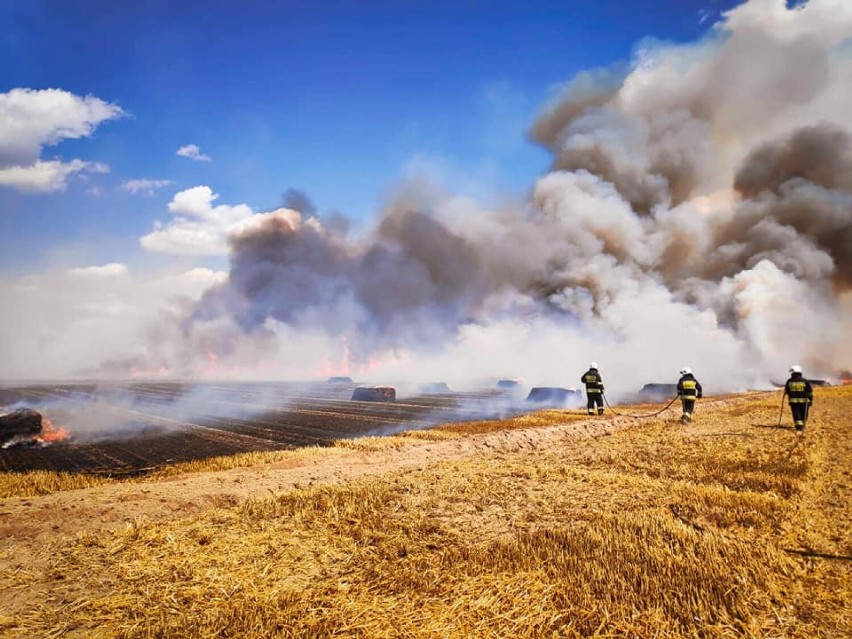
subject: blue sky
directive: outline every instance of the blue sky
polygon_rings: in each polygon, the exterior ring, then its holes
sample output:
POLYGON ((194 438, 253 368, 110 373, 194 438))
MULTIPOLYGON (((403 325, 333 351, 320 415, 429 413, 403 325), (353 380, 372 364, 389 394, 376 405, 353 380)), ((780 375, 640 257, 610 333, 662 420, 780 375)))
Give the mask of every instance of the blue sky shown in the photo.
POLYGON ((120 107, 120 115, 98 122, 88 134, 41 145, 40 159, 84 160, 91 168, 68 177, 63 189, 35 193, 0 185, 0 272, 10 277, 51 268, 149 260, 138 239, 152 230, 155 220, 169 221, 168 204, 177 192, 204 184, 219 195, 216 204, 247 204, 255 210, 275 208, 289 187, 308 193, 320 212, 338 210, 358 221, 372 219, 388 190, 416 166, 442 174, 449 188, 521 195, 547 166, 548 155, 524 140, 524 131, 556 88, 584 69, 626 63, 643 37, 686 42, 702 35, 732 2, 728 0, 572 0, 536 2, 395 1, 377 2, 265 2, 157 1, 135 3, 106 0, 0 0, 0 94, 19 88, 37 91, 53 88, 120 107), (164 183, 134 192, 127 185, 134 180, 158 180, 164 183), (208 160, 176 155, 185 145, 195 145, 208 160))

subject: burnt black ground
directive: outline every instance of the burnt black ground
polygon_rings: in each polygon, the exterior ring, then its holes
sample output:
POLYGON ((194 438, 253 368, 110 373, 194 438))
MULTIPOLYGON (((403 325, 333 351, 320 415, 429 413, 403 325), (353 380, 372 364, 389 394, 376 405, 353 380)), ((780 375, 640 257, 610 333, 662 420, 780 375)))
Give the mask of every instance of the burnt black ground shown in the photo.
POLYGON ((119 476, 143 474, 163 465, 243 452, 279 450, 314 445, 327 445, 335 440, 372 435, 385 435, 451 421, 501 416, 523 412, 532 408, 510 393, 491 390, 475 393, 446 393, 403 398, 395 402, 351 402, 353 384, 306 383, 230 383, 128 382, 107 384, 45 384, 0 388, 0 403, 7 408, 25 406, 41 411, 55 426, 69 430, 69 439, 51 444, 0 449, 0 471, 50 470, 119 476))

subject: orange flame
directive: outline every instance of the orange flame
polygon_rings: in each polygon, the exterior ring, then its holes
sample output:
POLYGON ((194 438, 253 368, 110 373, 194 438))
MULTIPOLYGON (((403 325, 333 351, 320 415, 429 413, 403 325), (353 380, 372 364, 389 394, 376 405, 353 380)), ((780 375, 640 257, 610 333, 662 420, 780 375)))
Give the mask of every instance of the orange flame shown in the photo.
POLYGON ((162 365, 157 369, 151 368, 149 369, 137 367, 131 368, 130 375, 134 378, 155 378, 168 377, 172 374, 170 370, 166 365, 162 365))
POLYGON ((336 364, 329 358, 324 359, 314 372, 314 377, 341 376, 350 374, 350 352, 347 337, 341 337, 342 347, 342 353, 340 363, 336 364))
POLYGON ((54 425, 44 414, 42 417, 42 431, 39 437, 43 442, 50 443, 62 441, 70 437, 70 432, 66 429, 54 425))

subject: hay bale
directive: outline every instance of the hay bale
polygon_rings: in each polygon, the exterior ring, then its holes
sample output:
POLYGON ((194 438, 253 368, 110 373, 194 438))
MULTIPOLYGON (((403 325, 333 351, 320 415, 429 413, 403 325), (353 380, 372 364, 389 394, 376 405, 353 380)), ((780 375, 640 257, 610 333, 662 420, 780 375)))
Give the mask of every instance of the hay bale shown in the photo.
POLYGON ((41 434, 42 430, 42 418, 41 414, 34 410, 24 408, 0 415, 0 444, 19 436, 37 436, 41 434))
POLYGON ((520 386, 520 382, 516 380, 510 379, 502 379, 497 381, 496 387, 500 389, 517 390, 520 386))
POLYGON ((560 407, 565 406, 572 398, 581 396, 580 391, 558 387, 535 387, 531 389, 526 401, 553 407, 560 407))
POLYGON ((421 385, 419 390, 421 394, 445 394, 453 392, 448 385, 444 382, 434 382, 421 385))
POLYGON ((644 385, 640 391, 640 396, 644 399, 656 401, 663 399, 671 399, 677 395, 677 384, 665 383, 648 383, 644 385))
POLYGON ((358 387, 354 389, 351 400, 356 401, 379 402, 393 402, 396 398, 396 392, 395 388, 389 387, 358 387))

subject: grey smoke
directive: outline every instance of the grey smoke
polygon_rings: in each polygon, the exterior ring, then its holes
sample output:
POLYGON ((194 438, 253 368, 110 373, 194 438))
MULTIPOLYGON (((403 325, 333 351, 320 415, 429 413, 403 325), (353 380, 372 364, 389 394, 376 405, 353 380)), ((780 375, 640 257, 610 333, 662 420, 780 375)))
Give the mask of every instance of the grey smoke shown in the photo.
POLYGON ((281 201, 281 206, 287 209, 294 210, 306 216, 311 216, 316 214, 316 208, 313 202, 307 194, 300 189, 294 188, 289 188, 282 194, 281 201))
POLYGON ((790 254, 791 242, 803 245, 795 254, 799 259, 791 255, 785 269, 793 271, 797 276, 815 280, 831 274, 836 285, 842 289, 852 287, 852 139, 848 130, 834 124, 822 123, 794 131, 787 139, 763 145, 746 158, 735 177, 734 187, 745 200, 741 207, 741 216, 757 224, 764 219, 785 229, 787 237, 773 243, 779 251, 786 247, 790 254), (810 268, 814 259, 824 262, 816 268, 810 268), (829 257, 835 268, 833 273, 826 262, 829 257))
POLYGON ((295 396, 281 397, 281 390, 272 386, 253 385, 237 391, 238 387, 220 388, 214 385, 177 385, 170 389, 161 388, 147 394, 144 387, 115 384, 104 384, 85 389, 48 388, 35 397, 18 402, 10 408, 32 408, 46 415, 55 425, 67 429, 76 443, 115 439, 135 438, 142 434, 166 431, 176 432, 189 426, 207 424, 212 417, 218 420, 251 419, 270 411, 284 409, 295 400, 295 396))
POLYGON ((294 224, 291 218, 271 213, 259 224, 231 237, 231 273, 227 282, 206 292, 192 319, 212 319, 224 314, 232 318, 247 332, 263 333, 268 319, 302 326, 315 324, 332 333, 356 334, 381 346, 401 345, 419 337, 424 341, 434 339, 441 330, 467 320, 487 293, 488 281, 473 247, 432 217, 419 211, 400 209, 382 220, 373 241, 362 251, 317 224, 294 224))
POLYGON ((202 298, 164 306, 134 347, 108 358, 105 346, 97 351, 114 376, 123 364, 144 370, 165 369, 172 375, 313 378, 350 366, 363 378, 443 379, 459 388, 462 380, 496 375, 526 376, 530 384, 570 386, 591 359, 601 363, 613 394, 634 389, 643 381, 665 381, 689 364, 708 387, 735 388, 764 384, 795 361, 815 374, 826 374, 852 363, 852 201, 850 147, 852 132, 852 4, 815 0, 790 8, 782 1, 751 0, 734 9, 700 41, 681 45, 643 41, 629 67, 583 72, 552 98, 529 128, 530 139, 551 153, 551 165, 521 201, 486 207, 421 180, 401 185, 368 228, 355 237, 341 214, 320 214, 306 193, 292 189, 282 196, 283 209, 246 216, 229 239, 230 263, 227 278, 205 279, 202 298))

